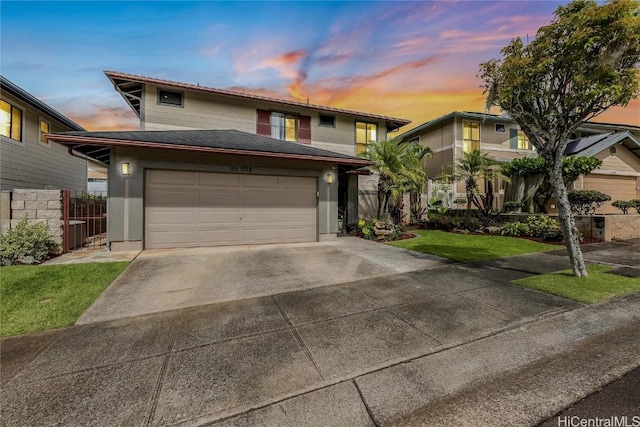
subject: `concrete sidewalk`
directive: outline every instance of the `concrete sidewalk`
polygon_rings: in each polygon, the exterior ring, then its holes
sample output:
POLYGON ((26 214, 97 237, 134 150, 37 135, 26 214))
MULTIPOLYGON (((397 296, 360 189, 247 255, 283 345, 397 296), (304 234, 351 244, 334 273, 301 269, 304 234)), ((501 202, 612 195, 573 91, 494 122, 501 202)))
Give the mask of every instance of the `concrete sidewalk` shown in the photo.
MULTIPOLYGON (((329 286, 81 326, 1 340, 2 422, 7 425, 170 425, 268 426, 505 425, 534 425, 611 380, 640 365, 640 293, 589 307, 510 284, 508 279, 566 265, 566 257, 548 253, 472 265, 454 264, 329 286)), ((604 261, 636 262, 631 248, 628 257, 593 253, 604 261)))

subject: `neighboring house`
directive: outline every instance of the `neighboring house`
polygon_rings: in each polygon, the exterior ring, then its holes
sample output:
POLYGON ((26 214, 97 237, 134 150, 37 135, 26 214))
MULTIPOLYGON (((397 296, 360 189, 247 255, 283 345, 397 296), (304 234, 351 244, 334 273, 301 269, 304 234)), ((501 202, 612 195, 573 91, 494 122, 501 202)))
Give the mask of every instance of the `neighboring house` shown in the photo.
MULTIPOLYGON (((471 112, 454 112, 424 123, 399 136, 402 141, 418 143, 431 148, 435 154, 426 161, 426 171, 431 178, 450 172, 457 159, 462 153, 478 149, 499 161, 507 161, 517 158, 536 155, 535 149, 515 121, 506 116, 471 112)), ((604 161, 601 168, 584 177, 580 177, 574 185, 575 189, 591 189, 600 191, 611 196, 613 201, 640 198, 640 127, 602 123, 587 122, 580 129, 575 140, 570 143, 566 151, 566 155, 594 156, 604 161)), ((500 208, 503 201, 503 193, 506 183, 497 178, 494 187, 498 193, 497 202, 500 208)), ((455 186, 456 193, 455 197, 465 197, 464 182, 457 182, 455 186)), ((599 209, 597 213, 620 213, 609 203, 599 209)))
POLYGON ((93 161, 89 161, 87 166, 88 172, 87 193, 91 195, 102 196, 107 196, 108 186, 108 170, 106 165, 93 161))
POLYGON ((85 159, 69 155, 67 148, 49 141, 44 135, 55 132, 74 131, 85 131, 83 128, 4 77, 0 75, 0 141, 0 190, 27 189, 56 189, 87 190, 87 163, 85 159))
POLYGON ((380 139, 410 121, 390 117, 157 79, 129 74, 107 71, 106 75, 140 118, 141 130, 124 132, 70 132, 54 134, 51 139, 109 164, 109 239, 112 249, 205 246, 326 240, 336 238, 339 214, 347 216, 346 222, 354 223, 375 205, 376 189, 374 177, 362 175, 362 168, 371 163, 355 156, 366 149, 367 142, 380 139))

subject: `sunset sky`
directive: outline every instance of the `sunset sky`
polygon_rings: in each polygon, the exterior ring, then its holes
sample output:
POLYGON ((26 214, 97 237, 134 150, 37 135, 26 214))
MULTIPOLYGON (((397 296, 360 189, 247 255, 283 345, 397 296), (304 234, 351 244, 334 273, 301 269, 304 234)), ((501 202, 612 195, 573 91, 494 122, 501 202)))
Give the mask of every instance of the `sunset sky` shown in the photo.
MULTIPOLYGON (((17 2, 4 0, 0 3, 1 35, 1 72, 7 78, 90 130, 137 129, 139 121, 104 75, 102 70, 113 70, 225 89, 243 89, 249 92, 410 119, 413 123, 403 130, 452 111, 483 111, 484 99, 477 76, 479 63, 498 56, 500 49, 516 36, 532 38, 540 26, 549 22, 556 7, 566 1, 516 1, 308 2, 215 2, 211 1, 75 2, 17 2)), ((625 109, 617 108, 600 116, 595 120, 640 125, 640 101, 636 99, 625 109)))

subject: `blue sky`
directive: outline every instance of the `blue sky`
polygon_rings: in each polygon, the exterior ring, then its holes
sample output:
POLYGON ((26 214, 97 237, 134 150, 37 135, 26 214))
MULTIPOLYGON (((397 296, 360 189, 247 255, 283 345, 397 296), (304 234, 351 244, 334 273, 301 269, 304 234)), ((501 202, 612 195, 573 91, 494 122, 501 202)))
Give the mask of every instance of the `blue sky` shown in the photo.
MULTIPOLYGON (((277 97, 294 99, 411 119, 414 125, 454 110, 483 110, 483 98, 476 75, 479 63, 498 56, 500 50, 513 36, 532 37, 540 26, 549 22, 556 7, 565 1, 502 1, 326 2, 169 2, 17 2, 4 0, 0 3, 2 75, 91 130, 136 128, 137 120, 124 101, 113 89, 102 71, 107 69, 221 88, 234 88, 277 97)), ((598 119, 640 125, 640 103, 634 102, 629 108, 616 110, 598 119)))

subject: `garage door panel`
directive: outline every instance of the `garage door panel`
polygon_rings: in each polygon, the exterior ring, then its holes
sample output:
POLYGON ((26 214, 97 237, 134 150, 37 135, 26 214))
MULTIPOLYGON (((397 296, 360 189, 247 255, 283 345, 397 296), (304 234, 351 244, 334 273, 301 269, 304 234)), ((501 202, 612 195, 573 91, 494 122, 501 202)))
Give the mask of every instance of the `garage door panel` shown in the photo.
POLYGON ((146 248, 208 246, 267 243, 317 241, 317 217, 316 178, 288 177, 211 173, 188 173, 168 171, 148 171, 146 187, 146 248))
POLYGON ((198 176, 198 184, 201 186, 206 186, 220 188, 230 189, 234 189, 239 190, 241 187, 242 179, 242 175, 224 174, 218 174, 200 173, 198 176))
POLYGON ((147 246, 152 247, 183 247, 194 246, 197 238, 197 233, 193 230, 179 230, 148 231, 147 238, 147 246))
POLYGON ((242 205, 242 198, 241 194, 237 192, 217 191, 202 191, 198 193, 198 206, 201 208, 209 207, 218 208, 234 208, 239 209, 242 205))
POLYGON ((242 179, 242 186, 245 188, 270 189, 279 187, 280 178, 276 176, 268 176, 246 175, 241 175, 242 179))
POLYGON ((637 198, 636 177, 630 176, 618 176, 608 175, 590 174, 583 179, 583 188, 586 189, 596 190, 608 195, 611 197, 611 201, 605 204, 596 211, 597 214, 614 213, 621 213, 618 209, 612 206, 611 203, 616 200, 628 200, 637 198))
POLYGON ((193 210, 176 210, 164 208, 163 210, 155 210, 148 215, 148 222, 154 226, 162 226, 176 224, 191 224, 197 221, 197 213, 193 210))
POLYGON ((171 171, 169 174, 168 171, 149 170, 146 177, 148 185, 162 185, 185 186, 191 186, 196 185, 198 177, 198 173, 192 172, 171 171))

